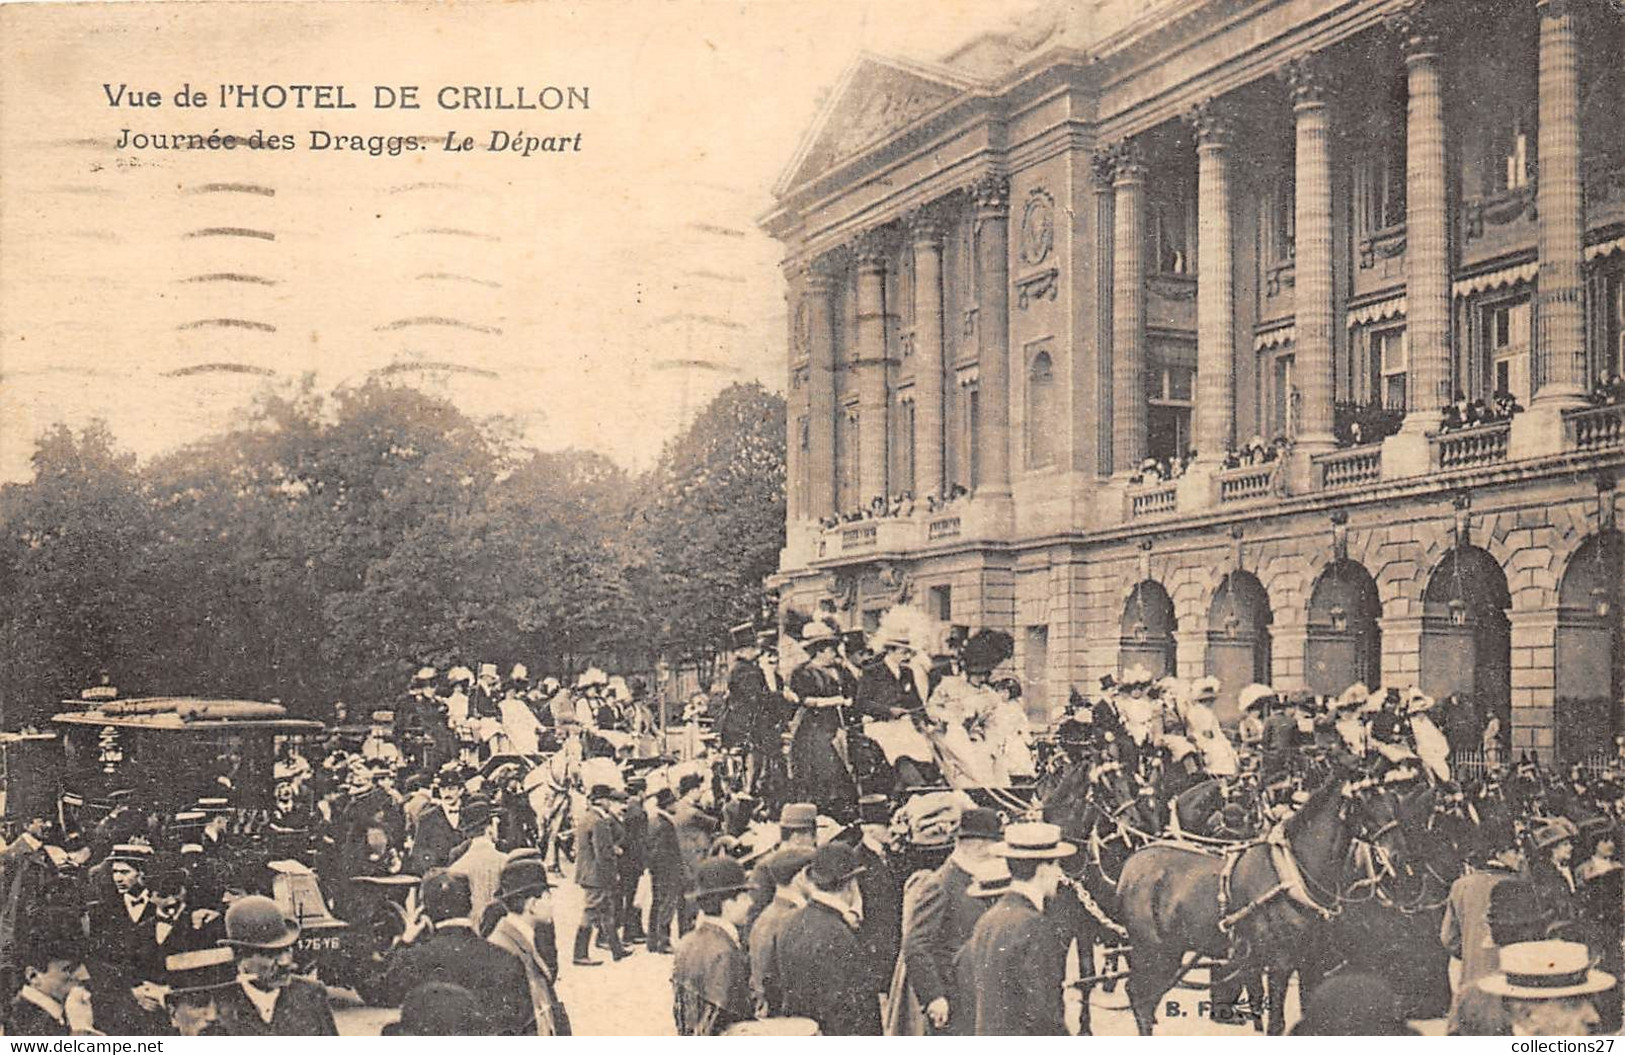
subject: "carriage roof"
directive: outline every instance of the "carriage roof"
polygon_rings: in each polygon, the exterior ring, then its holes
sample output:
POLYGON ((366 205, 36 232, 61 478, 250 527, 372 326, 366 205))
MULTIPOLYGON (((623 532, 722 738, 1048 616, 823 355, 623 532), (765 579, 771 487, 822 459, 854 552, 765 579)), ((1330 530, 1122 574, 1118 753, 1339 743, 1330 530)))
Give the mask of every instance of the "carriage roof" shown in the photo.
POLYGON ((70 726, 113 727, 140 730, 180 732, 213 732, 230 731, 276 735, 313 734, 324 731, 325 725, 318 721, 268 714, 269 705, 256 701, 178 696, 120 699, 80 710, 63 712, 53 716, 52 722, 70 726))

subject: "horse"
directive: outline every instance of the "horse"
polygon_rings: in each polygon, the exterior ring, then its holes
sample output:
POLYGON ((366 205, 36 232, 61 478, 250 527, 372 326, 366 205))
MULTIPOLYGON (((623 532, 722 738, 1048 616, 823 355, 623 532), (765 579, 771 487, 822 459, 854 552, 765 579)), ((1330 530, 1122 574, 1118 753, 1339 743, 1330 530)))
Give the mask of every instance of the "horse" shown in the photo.
POLYGON ((1342 968, 1383 974, 1402 996, 1406 1018, 1436 1018, 1446 1014, 1452 996, 1448 974, 1449 953, 1438 940, 1449 891, 1470 851, 1473 823, 1464 809, 1434 786, 1423 784, 1417 794, 1400 796, 1398 814, 1407 850, 1405 861, 1384 860, 1367 845, 1357 845, 1349 866, 1350 886, 1327 939, 1325 972, 1342 968))
POLYGON ((1392 855, 1403 852, 1394 798, 1377 779, 1326 782, 1268 838, 1221 852, 1180 843, 1158 842, 1137 851, 1125 863, 1118 885, 1118 903, 1131 945, 1128 995, 1140 1034, 1151 1035, 1159 1001, 1185 975, 1187 953, 1232 961, 1233 976, 1260 970, 1267 975, 1270 1001, 1266 1010, 1269 1035, 1284 1033, 1283 997, 1290 975, 1302 966, 1326 922, 1340 911, 1345 862, 1356 835, 1362 832, 1392 855))

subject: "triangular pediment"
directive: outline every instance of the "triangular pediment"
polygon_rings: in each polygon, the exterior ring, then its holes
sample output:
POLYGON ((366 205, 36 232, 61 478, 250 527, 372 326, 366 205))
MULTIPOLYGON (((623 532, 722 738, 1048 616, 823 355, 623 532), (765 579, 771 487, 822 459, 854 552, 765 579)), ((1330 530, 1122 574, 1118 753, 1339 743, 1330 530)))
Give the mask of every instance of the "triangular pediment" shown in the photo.
POLYGON ((868 149, 947 103, 978 83, 954 71, 905 60, 864 55, 851 66, 836 85, 775 190, 780 196, 868 149))

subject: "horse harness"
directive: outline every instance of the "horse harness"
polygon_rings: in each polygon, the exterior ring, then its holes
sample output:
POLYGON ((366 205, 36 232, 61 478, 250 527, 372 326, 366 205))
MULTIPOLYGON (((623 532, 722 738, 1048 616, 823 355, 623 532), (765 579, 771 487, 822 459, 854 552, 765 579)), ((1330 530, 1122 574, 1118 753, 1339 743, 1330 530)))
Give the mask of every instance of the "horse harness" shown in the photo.
POLYGON ((1228 937, 1237 925, 1277 898, 1284 895, 1324 920, 1329 920, 1341 913, 1341 905, 1335 902, 1329 908, 1316 899, 1309 888, 1310 881, 1298 864, 1282 824, 1276 824, 1263 840, 1227 849, 1219 878, 1219 931, 1228 937), (1265 847, 1277 879, 1275 885, 1237 910, 1230 911, 1233 875, 1243 856, 1249 851, 1260 846, 1265 847))

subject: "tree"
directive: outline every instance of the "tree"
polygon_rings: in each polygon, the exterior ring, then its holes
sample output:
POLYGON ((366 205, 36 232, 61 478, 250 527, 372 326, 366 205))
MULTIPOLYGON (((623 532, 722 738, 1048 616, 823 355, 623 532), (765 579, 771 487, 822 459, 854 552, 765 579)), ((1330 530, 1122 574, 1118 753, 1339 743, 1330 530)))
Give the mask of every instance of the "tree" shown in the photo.
POLYGON ((717 396, 684 433, 666 447, 648 488, 652 497, 640 520, 653 583, 650 619, 669 658, 691 663, 716 654, 730 626, 755 619, 764 605, 764 580, 775 570, 784 541, 785 493, 785 402, 755 383, 732 385, 717 396))
POLYGON ((6 598, 0 621, 0 722, 12 728, 41 722, 105 671, 115 679, 144 677, 156 658, 151 647, 158 610, 141 556, 148 547, 152 523, 144 489, 131 455, 117 451, 104 424, 97 421, 78 432, 60 424, 41 437, 33 459, 34 479, 30 485, 9 485, 0 491, 0 522, 4 527, 0 566, 0 595, 6 598))

